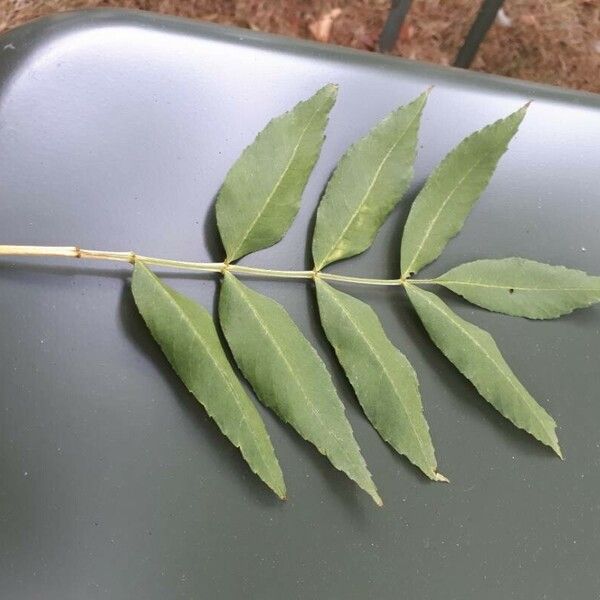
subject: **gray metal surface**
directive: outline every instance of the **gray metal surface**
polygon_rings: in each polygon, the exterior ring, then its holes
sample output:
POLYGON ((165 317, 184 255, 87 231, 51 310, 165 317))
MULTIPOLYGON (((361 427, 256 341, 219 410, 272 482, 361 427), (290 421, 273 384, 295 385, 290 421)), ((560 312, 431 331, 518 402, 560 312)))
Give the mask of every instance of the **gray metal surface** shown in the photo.
MULTIPOLYGON (((330 367, 386 506, 380 509, 283 425, 262 409, 286 475, 290 500, 280 504, 254 476, 170 370, 134 308, 128 287, 128 268, 59 262, 3 259, 0 270, 0 597, 9 600, 259 598, 555 599, 596 597, 600 589, 600 402, 598 395, 600 308, 582 311, 554 322, 533 322, 491 314, 451 297, 456 312, 489 330, 522 381, 556 418, 566 459, 563 463, 496 414, 431 344, 400 291, 351 288, 376 308, 392 340, 406 352, 420 376, 423 397, 442 471, 452 479, 451 485, 431 484, 384 445, 364 418, 318 327, 310 283, 253 281, 250 285, 282 301, 330 367)), ((320 190, 341 153, 388 111, 435 83, 424 117, 412 197, 432 167, 465 134, 535 99, 518 135, 461 234, 423 275, 433 275, 469 259, 518 255, 600 273, 599 194, 600 103, 597 97, 192 22, 130 12, 89 12, 43 20, 0 37, 0 243, 77 245, 199 260, 222 259, 211 203, 228 168, 267 120, 331 80, 341 85, 320 161, 308 185, 300 214, 283 243, 243 260, 244 264, 302 269, 308 265, 307 240, 320 190)), ((410 203, 406 201, 392 216, 367 254, 332 267, 332 272, 396 276, 400 233, 410 203)), ((171 274, 170 283, 211 307, 216 280, 171 274)))

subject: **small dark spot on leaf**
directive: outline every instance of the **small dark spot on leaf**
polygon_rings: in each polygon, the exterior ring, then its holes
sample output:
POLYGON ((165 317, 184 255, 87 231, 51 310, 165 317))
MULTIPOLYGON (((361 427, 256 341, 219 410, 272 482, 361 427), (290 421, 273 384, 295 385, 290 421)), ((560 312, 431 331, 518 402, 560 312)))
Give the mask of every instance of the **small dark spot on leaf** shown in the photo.
POLYGON ((509 291, 510 294, 513 294, 514 292, 514 288, 510 288, 509 291))

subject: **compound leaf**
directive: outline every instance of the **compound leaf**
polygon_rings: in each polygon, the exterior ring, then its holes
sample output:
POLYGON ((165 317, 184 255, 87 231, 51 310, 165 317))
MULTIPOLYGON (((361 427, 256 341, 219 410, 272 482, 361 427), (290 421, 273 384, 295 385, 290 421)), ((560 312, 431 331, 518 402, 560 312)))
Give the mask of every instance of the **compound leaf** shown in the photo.
POLYGON ((457 368, 466 377, 473 383, 481 395, 503 415, 518 427, 527 431, 541 442, 552 448, 558 455, 562 456, 555 430, 556 425, 554 420, 533 398, 516 377, 502 356, 495 342, 489 333, 464 320, 450 310, 438 296, 410 284, 406 288, 411 301, 433 342, 457 368))
POLYGON ((221 345, 211 316, 203 307, 165 285, 141 261, 136 261, 132 282, 132 291, 137 307, 153 336, 176 372, 190 391, 216 422, 221 430, 240 451, 252 470, 281 498, 285 498, 286 492, 284 481, 272 444, 261 417, 235 375, 221 345))
POLYGON ((514 316, 520 316, 535 319, 548 319, 555 318, 600 301, 600 277, 588 275, 582 271, 549 265, 522 258, 511 257, 497 260, 489 259, 479 260, 461 265, 452 269, 434 281, 452 290, 474 304, 490 310, 514 316))
POLYGON ((226 272, 219 298, 219 316, 223 331, 238 365, 261 401, 326 456, 335 467, 344 472, 381 505, 380 499, 365 463, 329 374, 321 359, 281 305, 245 286, 231 274, 226 272))
POLYGON ((229 263, 247 254, 275 244, 285 235, 298 211, 302 193, 321 149, 329 112, 335 101, 338 87, 329 83, 309 99, 298 104, 290 111, 272 120, 258 136, 252 144, 246 148, 228 173, 217 198, 216 207, 217 223, 229 263))
POLYGON ((460 231, 474 204, 487 185, 499 160, 506 150, 509 142, 515 134, 526 113, 527 105, 503 119, 498 121, 470 135, 448 154, 433 172, 413 203, 405 227, 401 247, 401 267, 402 277, 409 277, 437 258, 441 253, 450 239, 460 231))
POLYGON ((412 178, 418 132, 421 114, 427 99, 426 92, 411 103, 394 111, 373 128, 366 136, 353 145, 341 159, 328 184, 323 198, 318 208, 312 249, 315 268, 319 270, 329 263, 361 253, 371 245, 379 229, 391 211, 401 198, 412 178))
POLYGON ((436 480, 446 480, 437 473, 437 465, 428 426, 423 414, 417 376, 407 358, 388 339, 375 312, 368 305, 349 295, 336 290, 321 279, 316 279, 316 285, 319 311, 324 331, 349 379, 368 418, 378 432, 395 450, 404 455, 430 478, 436 480))

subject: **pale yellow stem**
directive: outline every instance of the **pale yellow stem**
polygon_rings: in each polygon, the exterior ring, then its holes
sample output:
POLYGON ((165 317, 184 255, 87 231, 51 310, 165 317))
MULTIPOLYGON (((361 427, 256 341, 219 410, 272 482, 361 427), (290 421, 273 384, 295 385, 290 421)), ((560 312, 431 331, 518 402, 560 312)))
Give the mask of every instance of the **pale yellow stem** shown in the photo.
POLYGON ((62 257, 67 258, 124 262, 133 264, 138 260, 150 265, 201 272, 216 273, 226 271, 241 275, 276 278, 299 279, 313 279, 318 277, 329 281, 378 286, 404 286, 404 279, 378 279, 357 277, 305 270, 283 270, 249 267, 235 264, 207 262, 192 262, 141 255, 130 251, 125 252, 85 249, 75 246, 37 246, 15 245, 0 245, 0 256, 62 257))

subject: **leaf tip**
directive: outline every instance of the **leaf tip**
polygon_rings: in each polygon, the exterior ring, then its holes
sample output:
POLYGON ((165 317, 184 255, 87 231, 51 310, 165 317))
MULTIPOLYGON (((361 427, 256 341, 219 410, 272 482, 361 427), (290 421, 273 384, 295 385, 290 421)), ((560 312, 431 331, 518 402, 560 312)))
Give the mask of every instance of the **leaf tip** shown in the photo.
POLYGON ((522 106, 513 113, 513 114, 518 120, 518 124, 520 124, 524 118, 533 100, 529 100, 522 106))
POLYGON ((358 480, 351 477, 358 485, 363 491, 367 493, 378 507, 383 507, 383 501, 379 494, 378 490, 373 481, 369 477, 368 481, 359 482, 358 480))
POLYGON ((377 488, 372 480, 365 482, 359 483, 359 480, 354 479, 361 489, 367 493, 378 507, 383 507, 383 501, 379 494, 377 488))
POLYGON ((276 482, 268 483, 267 484, 275 494, 279 500, 286 502, 288 499, 287 491, 285 483, 282 478, 281 480, 276 482))
POLYGON ((436 471, 434 474, 433 480, 437 482, 450 483, 450 481, 447 477, 440 473, 436 471))
POLYGON ((561 460, 564 460, 564 456, 557 437, 556 433, 553 431, 551 436, 549 440, 545 442, 554 452, 561 460))
POLYGON ((321 92, 335 98, 336 97, 339 90, 339 84, 330 82, 330 83, 325 84, 320 90, 318 90, 317 94, 321 92))
MULTIPOLYGON (((434 86, 430 85, 429 87, 412 101, 410 105, 418 106, 419 113, 422 112, 429 98, 429 96, 434 86)), ((404 106, 400 106, 398 110, 399 111, 406 107, 404 106)))
POLYGON ((559 458, 564 461, 565 459, 562 451, 557 441, 552 447, 552 448, 559 458))

